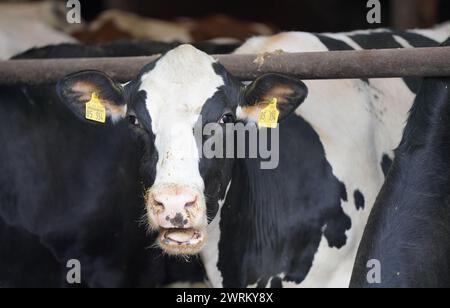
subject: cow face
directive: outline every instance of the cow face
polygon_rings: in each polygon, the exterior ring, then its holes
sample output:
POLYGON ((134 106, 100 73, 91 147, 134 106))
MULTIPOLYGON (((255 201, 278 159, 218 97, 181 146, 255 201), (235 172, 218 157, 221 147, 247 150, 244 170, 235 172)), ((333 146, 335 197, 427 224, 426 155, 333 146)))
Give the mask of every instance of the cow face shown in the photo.
POLYGON ((63 102, 82 119, 86 119, 86 104, 94 98, 102 105, 108 122, 113 123, 124 120, 128 121, 131 129, 138 138, 142 151, 141 172, 145 188, 147 214, 150 228, 160 232, 159 244, 168 254, 196 254, 202 249, 207 237, 206 230, 209 222, 217 213, 219 200, 224 199, 227 187, 231 179, 234 158, 210 159, 202 158, 199 152, 199 143, 207 142, 208 136, 199 141, 194 135, 195 128, 210 123, 216 123, 225 130, 226 124, 240 122, 250 123, 255 122, 261 109, 266 107, 270 99, 277 98, 281 120, 291 113, 305 99, 307 91, 305 85, 300 81, 280 75, 270 74, 261 77, 247 87, 238 81, 210 56, 188 45, 183 45, 169 52, 158 61, 144 68, 136 79, 125 85, 120 85, 101 72, 90 71, 73 74, 60 81, 58 85, 58 93, 63 102))

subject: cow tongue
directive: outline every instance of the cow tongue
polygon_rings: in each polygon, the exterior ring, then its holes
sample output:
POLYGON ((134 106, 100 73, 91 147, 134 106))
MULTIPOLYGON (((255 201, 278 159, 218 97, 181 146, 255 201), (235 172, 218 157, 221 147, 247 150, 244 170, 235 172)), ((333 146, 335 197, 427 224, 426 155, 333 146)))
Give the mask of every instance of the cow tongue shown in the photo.
POLYGON ((194 230, 185 230, 182 229, 178 230, 174 230, 168 231, 165 235, 166 238, 171 240, 174 241, 181 243, 189 242, 192 238, 193 239, 195 233, 194 230))

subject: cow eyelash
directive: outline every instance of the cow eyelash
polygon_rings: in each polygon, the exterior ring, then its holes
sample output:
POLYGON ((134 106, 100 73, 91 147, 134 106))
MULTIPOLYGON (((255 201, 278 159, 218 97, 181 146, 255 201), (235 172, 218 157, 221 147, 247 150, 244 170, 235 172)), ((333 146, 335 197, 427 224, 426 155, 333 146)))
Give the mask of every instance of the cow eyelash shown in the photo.
POLYGON ((140 125, 139 121, 137 117, 133 115, 129 115, 128 118, 128 120, 131 125, 138 126, 140 125))
POLYGON ((223 115, 222 116, 220 120, 219 119, 219 124, 226 124, 235 123, 236 120, 234 115, 231 113, 227 113, 223 115))

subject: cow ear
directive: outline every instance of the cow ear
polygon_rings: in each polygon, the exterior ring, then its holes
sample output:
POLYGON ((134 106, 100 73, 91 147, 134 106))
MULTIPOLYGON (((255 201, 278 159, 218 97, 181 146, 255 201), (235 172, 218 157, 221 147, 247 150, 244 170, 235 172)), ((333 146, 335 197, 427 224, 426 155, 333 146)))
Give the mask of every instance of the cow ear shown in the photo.
POLYGON ((66 105, 81 119, 94 122, 105 123, 107 119, 115 123, 122 119, 126 116, 127 108, 124 89, 121 85, 112 80, 108 75, 98 71, 84 71, 67 76, 58 82, 57 87, 57 92, 62 102, 66 105))
POLYGON ((292 113, 304 101, 307 96, 308 92, 306 85, 301 81, 290 77, 278 74, 265 74, 257 79, 246 88, 245 90, 243 102, 241 102, 237 112, 237 116, 239 120, 258 123, 262 111, 268 107, 272 103, 276 100, 276 107, 279 113, 278 122, 280 122, 292 113))

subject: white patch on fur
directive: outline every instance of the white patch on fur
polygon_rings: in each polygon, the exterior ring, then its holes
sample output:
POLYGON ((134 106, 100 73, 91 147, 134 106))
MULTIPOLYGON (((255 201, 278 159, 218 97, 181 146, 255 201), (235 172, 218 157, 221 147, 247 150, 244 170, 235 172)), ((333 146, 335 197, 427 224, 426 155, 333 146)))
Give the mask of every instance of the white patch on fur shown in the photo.
POLYGON ((359 45, 348 36, 348 35, 340 33, 325 33, 324 35, 333 39, 339 40, 342 41, 348 45, 355 50, 362 50, 361 46, 359 45))
POLYGON ((156 180, 154 186, 169 184, 184 185, 195 188, 202 192, 204 188, 204 183, 199 171, 199 154, 193 130, 205 102, 215 94, 218 88, 224 85, 222 77, 216 74, 213 68, 214 59, 210 56, 189 45, 182 45, 169 52, 159 60, 153 70, 143 75, 140 90, 144 90, 147 94, 147 100, 146 105, 152 120, 152 130, 156 137, 155 144, 159 157, 157 165, 156 180))
POLYGON ((108 115, 113 123, 113 124, 117 124, 119 122, 124 119, 127 113, 128 107, 127 105, 119 106, 120 112, 119 114, 113 114, 109 112, 108 111, 108 115))
POLYGON ((393 35, 394 40, 404 48, 414 48, 407 40, 397 35, 393 35))
POLYGON ((376 29, 371 29, 355 30, 347 32, 342 32, 339 34, 348 35, 346 36, 355 35, 366 35, 374 33, 382 33, 386 32, 391 31, 390 29, 386 28, 380 28, 376 29))
MULTIPOLYGON (((274 276, 269 279, 267 285, 264 287, 267 288, 271 288, 271 287, 273 280, 273 279, 278 278, 282 280, 287 276, 283 273, 280 274, 275 276, 274 276)), ((252 289, 253 289, 257 288, 260 282, 260 280, 254 284, 247 286, 247 288, 252 289)), ((289 284, 291 283, 282 282, 282 287, 285 288, 289 288, 289 284)))
MULTIPOLYGON (((318 134, 325 149, 327 160, 331 165, 335 176, 346 185, 349 201, 341 203, 343 210, 352 219, 352 227, 347 233, 347 244, 340 249, 330 248, 326 239, 323 237, 311 269, 304 282, 299 285, 283 282, 285 287, 348 287, 358 247, 370 212, 384 180, 384 175, 381 168, 381 160, 384 153, 392 156, 394 150, 399 144, 408 113, 414 99, 414 95, 401 79, 371 79, 369 85, 360 80, 328 80, 304 81, 310 91, 308 97, 295 113, 310 123, 318 134), (357 211, 353 195, 358 188, 365 196, 365 209, 357 211)), ((269 37, 254 38, 239 48, 237 53, 258 53, 273 52, 280 49, 286 52, 300 52, 327 51, 326 47, 312 34, 291 32, 269 37)), ((344 34, 325 34, 336 39, 340 39, 353 47, 360 47, 349 38, 343 39, 344 34)), ((351 33, 370 33, 364 30, 351 33)))
POLYGON ((445 41, 450 35, 450 22, 448 22, 438 25, 431 29, 420 29, 412 30, 411 32, 419 34, 436 41, 441 42, 445 41))
POLYGON ((219 209, 217 214, 213 220, 207 228, 208 238, 207 242, 201 253, 201 257, 205 268, 210 285, 215 288, 223 288, 223 275, 218 267, 219 255, 219 244, 221 232, 220 231, 220 225, 221 215, 222 209, 229 191, 232 182, 230 181, 227 188, 224 199, 219 201, 219 209))
POLYGON ((317 37, 310 33, 302 32, 285 32, 273 36, 265 37, 255 37, 250 39, 244 44, 236 50, 235 54, 262 54, 266 52, 274 52, 278 50, 282 50, 286 52, 298 52, 323 51, 323 45, 317 37))

